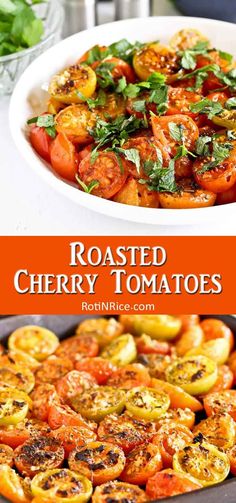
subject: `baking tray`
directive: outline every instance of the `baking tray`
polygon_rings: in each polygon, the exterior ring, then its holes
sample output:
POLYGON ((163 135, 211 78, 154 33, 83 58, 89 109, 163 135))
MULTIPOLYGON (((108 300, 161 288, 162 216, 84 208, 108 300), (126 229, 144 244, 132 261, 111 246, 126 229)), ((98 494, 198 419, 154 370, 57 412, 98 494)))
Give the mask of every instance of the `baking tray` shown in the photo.
MULTIPOLYGON (((86 318, 94 318, 100 316, 82 315, 20 315, 2 319, 0 319, 0 342, 6 343, 8 337, 12 331, 21 326, 29 324, 36 324, 52 330, 55 332, 60 340, 73 334, 76 326, 86 318)), ((161 502, 164 503, 192 503, 236 503, 236 477, 217 485, 182 495, 156 501, 155 503, 161 502)), ((215 317, 220 319, 226 323, 236 335, 236 318, 230 315, 214 316, 216 315, 208 315, 201 318, 215 317)), ((6 499, 0 497, 0 503, 10 503, 6 499)))

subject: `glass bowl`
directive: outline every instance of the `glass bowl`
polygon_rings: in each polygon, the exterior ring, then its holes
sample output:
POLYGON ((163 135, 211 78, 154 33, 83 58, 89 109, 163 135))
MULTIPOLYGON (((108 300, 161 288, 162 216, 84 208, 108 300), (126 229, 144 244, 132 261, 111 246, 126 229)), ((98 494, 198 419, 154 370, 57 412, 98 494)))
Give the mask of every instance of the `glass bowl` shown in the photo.
POLYGON ((38 17, 42 18, 44 25, 44 32, 42 40, 34 46, 16 53, 0 57, 0 95, 11 94, 15 84, 23 72, 29 65, 32 61, 36 59, 39 55, 59 41, 61 33, 64 16, 63 13, 63 8, 57 0, 50 0, 41 4, 37 4, 33 7, 38 17))

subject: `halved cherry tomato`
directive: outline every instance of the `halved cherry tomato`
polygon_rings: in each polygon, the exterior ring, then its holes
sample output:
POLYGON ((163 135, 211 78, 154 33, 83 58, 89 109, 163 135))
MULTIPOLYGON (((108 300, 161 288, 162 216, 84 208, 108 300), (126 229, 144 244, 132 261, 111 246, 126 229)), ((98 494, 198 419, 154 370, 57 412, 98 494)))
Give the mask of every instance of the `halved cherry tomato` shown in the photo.
POLYGON ((25 368, 27 367, 27 368, 33 372, 39 367, 40 363, 34 358, 25 352, 17 350, 11 350, 9 351, 3 353, 5 354, 0 355, 0 365, 7 365, 12 364, 19 365, 25 368))
POLYGON ((138 353, 145 354, 161 354, 166 355, 170 353, 170 345, 168 342, 164 342, 153 339, 149 336, 145 334, 143 334, 143 335, 135 340, 138 353))
POLYGON ((87 144, 92 142, 93 140, 90 134, 89 135, 89 130, 93 129, 96 123, 96 114, 90 110, 86 104, 75 104, 65 108, 58 113, 55 118, 55 123, 56 131, 63 134, 73 143, 81 145, 87 144))
POLYGON ((200 489, 202 485, 192 478, 177 471, 171 469, 167 469, 157 473, 150 478, 147 483, 146 490, 147 496, 152 500, 163 499, 200 489))
POLYGON ((21 445, 30 438, 36 438, 40 436, 44 436, 50 433, 51 429, 46 422, 39 421, 36 419, 29 419, 27 418, 23 421, 16 424, 18 425, 9 425, 0 427, 0 442, 4 444, 8 445, 14 449, 20 445, 21 445))
POLYGON ((188 49, 192 49, 194 47, 200 42, 204 42, 210 44, 209 40, 199 31, 191 28, 186 28, 188 29, 183 29, 174 34, 170 41, 170 44, 172 48, 178 51, 184 51, 188 49))
POLYGON ((226 92, 214 92, 207 95, 207 99, 208 99, 214 102, 219 103, 223 106, 224 106, 226 101, 227 101, 229 96, 228 95, 226 92))
MULTIPOLYGON (((211 50, 213 51, 208 52, 207 56, 201 55, 197 55, 197 69, 213 63, 219 65, 223 72, 228 72, 231 68, 231 66, 227 60, 221 57, 220 53, 216 50, 211 50)), ((207 94, 212 91, 225 87, 224 83, 213 73, 209 71, 207 79, 203 83, 204 94, 207 94)))
POLYGON ((234 336, 231 330, 225 323, 220 320, 212 318, 208 318, 208 319, 203 320, 200 325, 204 333, 205 340, 208 341, 214 339, 220 338, 224 338, 228 341, 230 345, 230 349, 232 350, 234 346, 234 336))
POLYGON ((157 192, 149 190, 146 185, 140 184, 138 180, 132 177, 128 177, 128 178, 124 185, 114 197, 113 200, 117 202, 122 204, 126 204, 134 206, 157 208, 159 205, 159 196, 157 192))
POLYGON ((152 440, 153 444, 157 445, 160 450, 164 467, 167 468, 172 468, 172 463, 173 457, 175 453, 182 449, 193 440, 193 434, 190 429, 183 425, 174 422, 167 424, 163 424, 160 428, 157 433, 152 440))
POLYGON ((81 371, 80 372, 76 370, 72 370, 65 375, 57 381, 56 386, 57 391, 60 398, 66 403, 70 404, 71 400, 75 395, 79 394, 88 389, 96 387, 97 383, 95 379, 89 373, 81 371))
POLYGON ((75 174, 77 173, 79 164, 78 159, 78 155, 76 151, 75 147, 71 141, 67 137, 64 133, 59 133, 53 141, 50 147, 50 158, 52 167, 56 172, 60 176, 70 181, 75 181, 75 174))
POLYGON ((169 47, 165 47, 159 43, 152 43, 148 44, 136 52, 134 57, 133 62, 134 69, 136 73, 140 80, 146 80, 154 72, 158 72, 163 73, 167 75, 175 74, 178 70, 179 67, 178 60, 179 59, 175 51, 169 47))
POLYGON ((202 441, 190 444, 184 447, 183 450, 177 452, 173 458, 173 468, 181 473, 189 475, 193 477, 203 486, 208 486, 222 482, 228 476, 230 469, 230 465, 229 460, 226 454, 207 442, 202 441))
POLYGON ((165 192, 159 193, 159 199, 161 207, 169 209, 187 209, 194 208, 209 207, 214 205, 216 201, 216 194, 212 191, 194 187, 192 179, 185 179, 179 180, 178 185, 179 190, 173 193, 165 192))
POLYGON ((148 368, 148 370, 151 376, 155 378, 165 380, 165 372, 172 360, 170 355, 150 354, 140 354, 138 357, 138 361, 143 365, 148 368))
POLYGON ((204 340, 204 334, 203 330, 200 325, 194 325, 189 329, 185 331, 184 331, 179 340, 177 341, 176 346, 177 355, 179 356, 183 356, 191 349, 201 346, 204 340))
POLYGON ((141 136, 134 138, 130 138, 123 146, 124 150, 135 149, 139 152, 140 160, 140 169, 138 170, 135 164, 129 161, 127 164, 129 172, 134 178, 142 178, 148 176, 145 172, 144 166, 146 161, 157 161, 157 152, 154 138, 149 138, 145 136, 141 136))
POLYGON ((234 445, 228 452, 228 454, 230 462, 230 470, 233 475, 236 476, 236 445, 234 445))
POLYGON ((31 325, 26 325, 28 326, 21 327, 15 330, 9 337, 8 342, 8 346, 10 350, 16 351, 20 350, 26 353, 40 361, 43 360, 55 352, 59 344, 59 341, 56 335, 51 331, 45 328, 39 326, 31 325))
POLYGON ((163 425, 167 425, 171 423, 176 423, 185 426, 191 430, 193 427, 195 423, 195 413, 189 408, 179 408, 175 409, 169 409, 164 415, 159 418, 157 423, 159 428, 163 425))
POLYGON ((29 139, 31 144, 35 150, 45 161, 50 162, 50 146, 52 142, 52 137, 49 136, 45 129, 45 128, 34 125, 30 128, 29 137, 29 139))
POLYGON ((30 503, 30 498, 28 498, 24 489, 24 482, 16 472, 15 470, 10 467, 6 464, 2 464, 0 467, 0 495, 13 503, 30 503))
POLYGON ((31 478, 38 473, 45 470, 59 468, 62 464, 64 460, 64 450, 59 441, 50 437, 40 437, 42 438, 32 439, 27 441, 22 445, 16 448, 14 455, 14 462, 18 471, 24 476, 31 477, 31 478))
POLYGON ((78 60, 78 63, 88 63, 89 65, 88 61, 92 50, 96 49, 98 52, 99 56, 98 60, 99 62, 102 58, 102 54, 103 56, 104 51, 107 51, 108 47, 103 45, 96 45, 91 48, 92 49, 87 50, 84 54, 82 54, 78 60))
POLYGON ((235 442, 235 423, 232 417, 227 413, 222 412, 209 417, 203 420, 195 426, 194 431, 194 435, 198 437, 199 433, 203 436, 201 437, 208 442, 223 450, 225 450, 233 446, 235 442))
POLYGON ((123 77, 125 77, 127 82, 130 83, 134 83, 136 79, 136 77, 133 68, 125 61, 119 58, 115 57, 110 57, 110 56, 100 62, 96 62, 93 64, 93 68, 96 72, 96 73, 99 78, 100 73, 99 75, 100 64, 102 67, 105 63, 111 65, 111 70, 110 71, 112 76, 114 80, 117 80, 123 77))
POLYGON ((226 204, 235 203, 236 201, 236 183, 232 188, 222 193, 219 193, 217 196, 216 204, 222 205, 220 204, 226 204))
POLYGON ((107 359, 117 366, 124 366, 134 361, 137 355, 137 352, 135 342, 133 336, 129 334, 123 334, 112 341, 103 351, 101 355, 103 358, 107 359))
POLYGON ((4 444, 0 444, 0 465, 6 464, 11 467, 13 466, 13 459, 14 453, 13 449, 9 446, 4 444))
POLYGON ((73 409, 81 413, 85 418, 90 419, 96 421, 101 421, 105 417, 110 414, 117 413, 121 413, 124 408, 126 396, 124 391, 120 389, 116 389, 109 386, 99 386, 101 387, 86 390, 81 394, 74 396, 71 401, 73 409))
POLYGON ((113 386, 114 388, 131 389, 141 385, 145 386, 149 386, 151 378, 147 369, 143 365, 135 363, 123 367, 113 372, 112 376, 109 378, 108 383, 109 386, 113 386))
POLYGON ((25 392, 30 393, 34 387, 35 381, 33 373, 26 367, 9 363, 0 367, 0 384, 3 383, 25 392))
POLYGON ((55 503, 86 503, 90 498, 92 494, 92 484, 87 478, 79 474, 64 468, 59 469, 53 469, 37 474, 33 479, 31 485, 33 495, 42 499, 43 503, 45 499, 48 501, 52 501, 55 503))
POLYGON ((87 157, 87 155, 91 153, 93 149, 93 145, 91 144, 88 145, 82 148, 83 149, 78 152, 78 162, 80 163, 83 159, 87 157))
POLYGON ((214 192, 215 194, 227 191, 236 184, 236 142, 234 146, 230 152, 228 158, 221 162, 215 167, 211 169, 206 171, 202 171, 205 165, 213 160, 210 156, 203 159, 197 159, 193 164, 193 171, 194 177, 197 183, 206 190, 214 192))
POLYGON ((219 392, 225 390, 231 389, 233 385, 234 378, 233 373, 227 365, 220 365, 218 368, 218 375, 217 380, 215 384, 209 391, 209 393, 215 392, 219 392))
POLYGON ((144 444, 139 446, 130 452, 127 457, 125 467, 120 477, 121 480, 128 483, 139 485, 144 485, 150 477, 162 469, 162 459, 160 450, 158 446, 151 444, 144 444))
POLYGON ((81 334, 81 335, 68 338, 62 341, 55 354, 62 358, 68 358, 74 363, 78 359, 83 356, 88 356, 93 357, 97 356, 99 349, 98 341, 95 335, 91 334, 81 334))
POLYGON ((174 166, 175 172, 175 176, 176 180, 180 180, 183 178, 190 178, 192 175, 192 170, 193 162, 190 158, 186 156, 183 156, 178 159, 175 160, 175 168, 174 166))
POLYGON ((181 330, 182 332, 186 331, 193 326, 198 324, 200 320, 200 319, 199 315, 191 314, 193 315, 178 315, 178 318, 180 318, 182 324, 182 328, 181 330))
POLYGON ((171 340, 175 338, 179 333, 181 328, 181 324, 180 320, 176 317, 168 315, 133 315, 133 321, 134 331, 135 335, 141 335, 144 333, 150 335, 152 338, 160 340, 171 340))
POLYGON ((47 421, 48 417, 49 409, 54 401, 60 401, 56 391, 55 386, 51 384, 44 383, 37 386, 34 390, 31 396, 33 403, 33 414, 36 419, 43 421, 47 421))
POLYGON ((147 441, 151 441, 156 432, 156 426, 154 422, 146 421, 140 418, 133 417, 125 413, 120 416, 113 414, 106 417, 100 424, 98 428, 98 438, 102 441, 106 441, 119 446, 126 454, 136 447, 147 441))
POLYGON ((65 426, 79 426, 91 428, 92 430, 96 429, 95 423, 91 422, 87 422, 86 419, 81 416, 81 414, 77 413, 68 406, 63 404, 58 403, 54 403, 49 407, 48 420, 49 426, 53 429, 57 429, 64 425, 65 426))
POLYGON ((51 357, 44 361, 39 368, 35 373, 36 384, 54 384, 60 379, 73 369, 73 365, 71 361, 67 358, 60 358, 55 356, 51 356, 51 357))
POLYGON ((170 401, 169 396, 165 393, 157 390, 153 388, 144 387, 143 385, 138 387, 134 388, 127 393, 126 402, 126 407, 128 411, 136 417, 140 417, 147 420, 156 420, 165 413, 168 409, 170 405, 170 401))
POLYGON ((166 373, 167 381, 171 384, 182 387, 184 391, 192 395, 199 395, 208 391, 215 383, 217 379, 217 366, 215 362, 205 356, 199 355, 197 356, 188 356, 178 359, 167 368, 166 373))
MULTIPOLYGON (((123 325, 114 318, 105 319, 107 318, 102 318, 87 319, 82 322, 77 328, 76 335, 80 335, 81 334, 85 335, 89 334, 96 337, 100 346, 103 347, 110 343, 114 339, 123 333, 123 325)), ((96 356, 94 355, 85 355, 88 356, 96 356)))
POLYGON ((122 472, 125 466, 125 456, 121 448, 106 442, 91 442, 82 447, 76 449, 70 453, 68 461, 69 467, 70 469, 83 475, 92 481, 94 485, 99 485, 118 478, 122 472))
POLYGON ((76 362, 75 367, 78 371, 87 373, 92 376, 99 385, 106 384, 108 379, 113 373, 116 369, 116 366, 109 361, 100 357, 86 357, 76 362))
POLYGON ((189 394, 180 387, 169 383, 164 381, 153 378, 151 381, 151 386, 160 391, 163 391, 169 395, 171 407, 175 409, 181 408, 183 409, 188 408, 194 412, 202 410, 202 404, 194 397, 189 394))
POLYGON ((51 436, 59 441, 62 445, 64 449, 65 453, 65 457, 68 457, 69 453, 73 450, 80 446, 82 446, 89 442, 95 441, 97 437, 96 433, 88 428, 81 426, 64 426, 64 425, 59 428, 51 432, 51 436))
POLYGON ((173 154, 175 154, 177 145, 183 142, 188 150, 193 150, 195 146, 195 143, 199 136, 199 129, 194 120, 186 115, 177 114, 175 115, 158 117, 153 115, 151 119, 151 122, 154 135, 158 140, 159 136, 159 128, 163 131, 168 141, 170 147, 173 154), (182 140, 179 142, 171 136, 171 132, 170 128, 172 123, 176 126, 181 127, 182 133, 182 140))
POLYGON ((24 420, 28 412, 31 401, 27 394, 25 392, 14 389, 10 387, 0 391, 0 424, 1 426, 13 424, 14 425, 23 420, 24 420))
POLYGON ((141 489, 135 485, 117 481, 112 481, 101 485, 96 488, 92 497, 92 503, 107 503, 107 500, 115 502, 121 502, 128 501, 134 503, 142 503, 146 501, 145 492, 141 489))
POLYGON ((221 338, 213 340, 210 340, 195 348, 187 352, 186 356, 200 355, 204 355, 214 361, 219 365, 224 364, 228 359, 230 351, 229 343, 226 339, 221 338))
POLYGON ((87 185, 91 184, 93 182, 97 182, 97 186, 92 189, 93 195, 107 199, 112 198, 122 187, 127 177, 127 161, 123 158, 117 159, 117 156, 112 152, 103 152, 101 150, 93 163, 90 154, 80 162, 79 169, 79 175, 82 181, 87 185))
POLYGON ((232 416, 235 421, 236 419, 236 390, 223 390, 225 391, 210 393, 203 399, 204 406, 207 416, 210 416, 214 414, 221 413, 225 412, 232 416))
POLYGON ((66 69, 59 73, 54 75, 49 85, 49 89, 48 91, 51 97, 55 98, 56 100, 67 104, 78 103, 82 103, 84 98, 88 98, 92 96, 95 91, 97 82, 96 74, 92 68, 87 65, 83 65, 77 64, 66 68, 66 69))
POLYGON ((97 105, 94 109, 94 111, 98 116, 100 115, 106 119, 111 119, 113 120, 122 115, 125 115, 126 111, 126 101, 123 97, 122 95, 115 93, 107 92, 105 95, 105 104, 101 105, 97 105))
POLYGON ((168 94, 168 107, 166 113, 168 115, 175 115, 180 113, 189 116, 193 118, 196 114, 192 113, 189 106, 201 100, 201 96, 195 92, 189 91, 185 89, 176 87, 174 88, 169 87, 168 94))

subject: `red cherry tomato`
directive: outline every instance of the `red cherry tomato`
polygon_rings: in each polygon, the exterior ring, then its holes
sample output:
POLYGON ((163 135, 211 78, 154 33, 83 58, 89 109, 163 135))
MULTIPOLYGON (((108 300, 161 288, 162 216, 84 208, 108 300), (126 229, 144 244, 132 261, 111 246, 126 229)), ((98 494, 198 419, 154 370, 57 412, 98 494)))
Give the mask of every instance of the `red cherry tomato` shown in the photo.
POLYGON ((90 358, 92 357, 88 357, 80 360, 75 364, 75 368, 79 371, 83 371, 91 375, 96 381, 100 385, 106 384, 108 379, 113 373, 116 369, 115 365, 108 360, 106 360, 100 357, 90 358))
POLYGON ((78 170, 78 166, 79 162, 77 153, 75 147, 68 139, 65 134, 59 133, 56 137, 52 142, 50 146, 50 158, 52 166, 58 175, 67 180, 71 181, 75 181, 75 176, 78 170))
POLYGON ((49 136, 44 128, 33 125, 30 130, 29 136, 30 142, 33 147, 36 151, 42 158, 48 162, 50 162, 50 147, 52 143, 52 137, 49 136))

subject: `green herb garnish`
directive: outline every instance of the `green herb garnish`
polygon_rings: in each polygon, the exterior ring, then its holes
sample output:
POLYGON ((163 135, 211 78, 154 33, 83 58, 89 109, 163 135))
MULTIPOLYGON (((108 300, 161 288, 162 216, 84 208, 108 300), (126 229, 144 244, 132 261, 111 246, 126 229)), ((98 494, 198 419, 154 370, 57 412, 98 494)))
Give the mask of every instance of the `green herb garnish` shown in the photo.
POLYGON ((36 126, 43 128, 44 128, 47 133, 50 137, 55 138, 56 134, 55 124, 54 119, 54 115, 50 114, 46 114, 32 118, 27 121, 27 124, 36 124, 36 126))
POLYGON ((205 98, 200 101, 196 103, 190 105, 190 110, 194 113, 206 114, 210 120, 213 116, 219 114, 223 109, 222 105, 218 102, 213 102, 213 101, 206 98, 205 98))
POLYGON ((77 174, 75 176, 76 180, 81 187, 83 188, 84 192, 90 194, 93 190, 95 188, 99 186, 99 182, 96 180, 91 181, 89 184, 90 185, 87 185, 81 180, 77 174))
POLYGON ((199 172, 201 174, 212 169, 213 169, 223 162, 224 160, 228 158, 230 154, 230 150, 232 149, 232 145, 229 143, 219 144, 218 142, 214 141, 213 142, 212 159, 213 160, 208 163, 205 164, 199 172))
POLYGON ((186 49, 185 51, 179 52, 179 54, 181 57, 181 65, 184 69, 189 70, 194 70, 196 67, 196 59, 198 55, 203 55, 207 54, 209 49, 209 45, 207 41, 199 41, 195 46, 190 49, 186 49))

